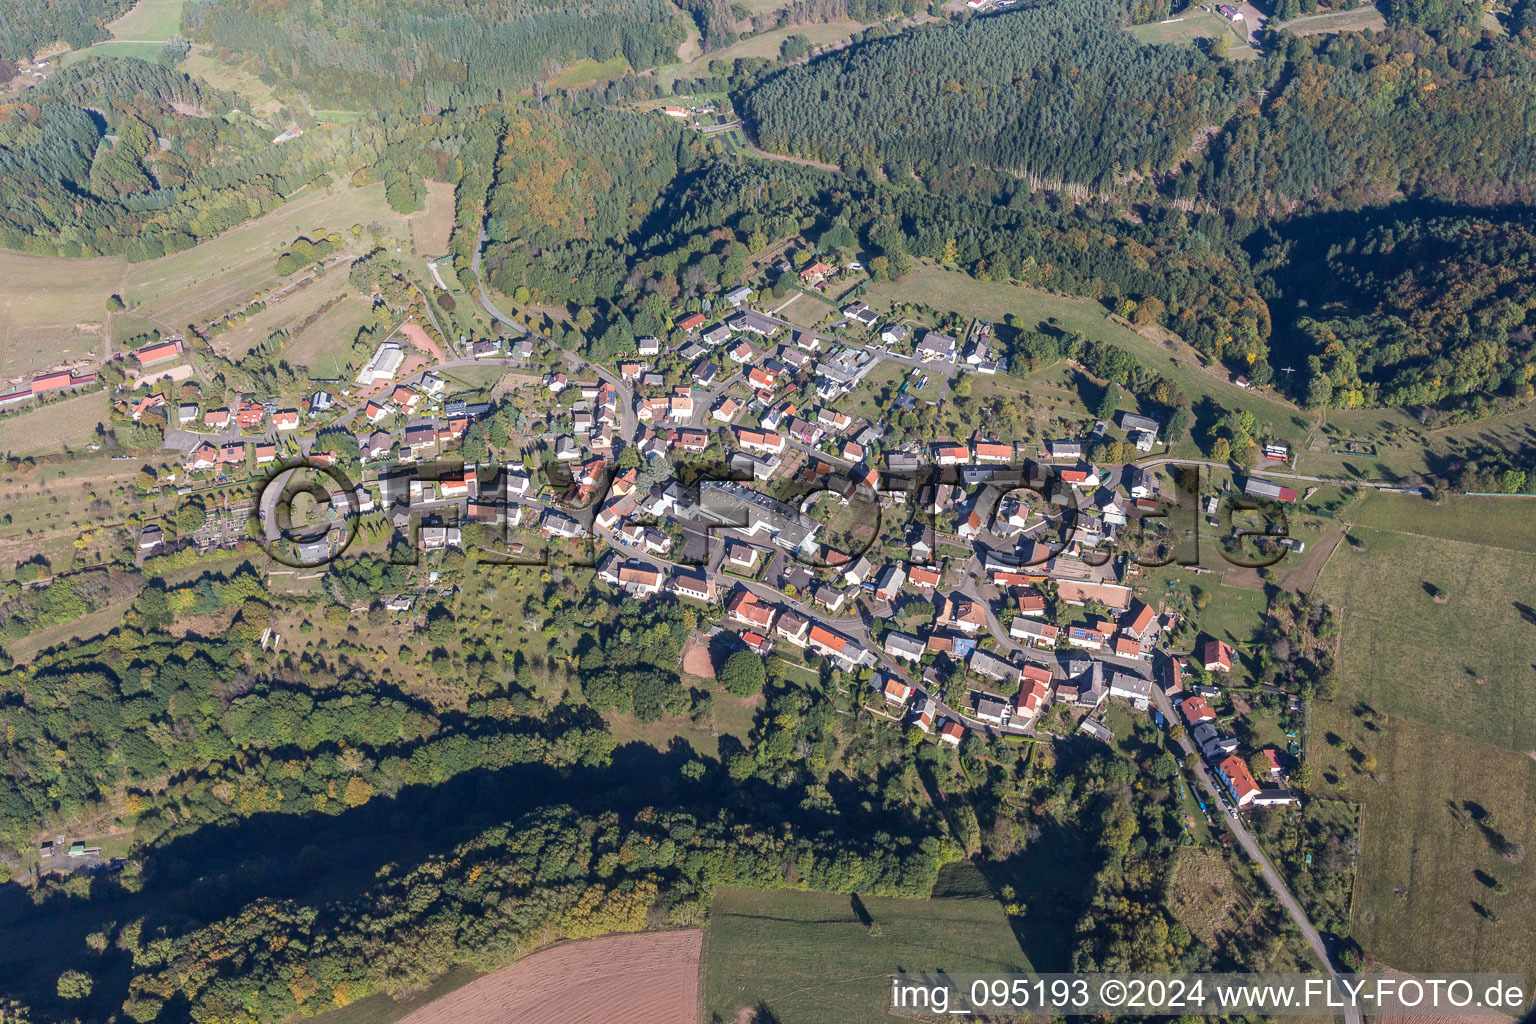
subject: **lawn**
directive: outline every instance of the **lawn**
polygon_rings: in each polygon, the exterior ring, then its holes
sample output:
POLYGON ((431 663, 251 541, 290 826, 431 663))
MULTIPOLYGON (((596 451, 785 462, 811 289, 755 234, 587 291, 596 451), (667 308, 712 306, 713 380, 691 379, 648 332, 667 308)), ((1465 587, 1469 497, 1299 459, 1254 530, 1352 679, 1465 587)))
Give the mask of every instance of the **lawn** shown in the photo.
POLYGON ((901 380, 909 370, 904 364, 883 360, 872 368, 858 387, 845 396, 841 396, 832 403, 833 408, 854 417, 860 417, 872 420, 879 418, 882 414, 877 402, 880 393, 888 385, 899 386, 901 380))
MULTIPOLYGON (((1197 403, 1205 395, 1224 409, 1248 409, 1260 426, 1266 426, 1278 437, 1298 442, 1307 434, 1308 420, 1298 409, 1265 393, 1245 390, 1230 382, 1224 369, 1206 369, 1193 349, 1171 335, 1159 341, 1111 321, 1102 307, 1087 299, 1061 296, 1004 282, 987 282, 925 263, 899 282, 871 283, 865 297, 876 310, 887 310, 900 303, 914 303, 998 322, 1016 313, 1027 325, 1048 320, 1067 331, 1081 331, 1087 336, 1123 347, 1149 367, 1180 386, 1197 403)), ((1195 451, 1188 439, 1174 454, 1195 451)))
MULTIPOLYGON (((725 889, 715 893, 704 950, 703 1021, 736 1021, 741 1008, 757 1010, 759 1020, 771 1019, 782 1024, 877 1024, 888 1019, 889 975, 898 971, 1015 972, 1030 969, 998 902, 984 897, 905 900, 858 896, 871 923, 863 923, 850 895, 725 889)), ((959 891, 977 891, 980 887, 960 878, 959 891)))

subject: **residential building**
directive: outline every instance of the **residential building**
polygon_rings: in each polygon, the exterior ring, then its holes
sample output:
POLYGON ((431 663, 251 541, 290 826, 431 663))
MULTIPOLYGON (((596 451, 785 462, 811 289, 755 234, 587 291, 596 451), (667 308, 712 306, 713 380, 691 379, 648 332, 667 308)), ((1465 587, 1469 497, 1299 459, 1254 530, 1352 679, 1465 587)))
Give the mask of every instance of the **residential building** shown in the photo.
POLYGON ((1152 682, 1148 679, 1127 673, 1116 671, 1111 674, 1109 682, 1109 696, 1120 697, 1129 700, 1137 710, 1147 710, 1150 704, 1152 692, 1152 682))
POLYGON ((1238 808, 1243 809, 1252 804, 1259 795, 1260 788, 1244 760, 1233 753, 1216 764, 1217 772, 1236 802, 1238 808))
POLYGON ((1231 671, 1232 648, 1223 642, 1215 639, 1209 639, 1201 645, 1201 662, 1207 672, 1227 672, 1231 671))
POLYGON ((926 646, 922 640, 908 634, 894 631, 887 634, 882 647, 889 656, 902 659, 915 663, 919 663, 926 650, 926 646))

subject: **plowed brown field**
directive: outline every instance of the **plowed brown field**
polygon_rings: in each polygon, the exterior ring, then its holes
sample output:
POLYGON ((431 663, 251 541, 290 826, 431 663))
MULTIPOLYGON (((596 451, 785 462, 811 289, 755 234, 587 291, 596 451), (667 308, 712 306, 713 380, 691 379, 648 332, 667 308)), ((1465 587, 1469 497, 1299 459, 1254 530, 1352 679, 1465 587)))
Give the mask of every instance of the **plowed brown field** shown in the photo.
POLYGON ((400 1024, 684 1024, 697 1021, 699 972, 703 935, 701 929, 620 935, 563 944, 533 955, 475 981, 411 1013, 400 1024))

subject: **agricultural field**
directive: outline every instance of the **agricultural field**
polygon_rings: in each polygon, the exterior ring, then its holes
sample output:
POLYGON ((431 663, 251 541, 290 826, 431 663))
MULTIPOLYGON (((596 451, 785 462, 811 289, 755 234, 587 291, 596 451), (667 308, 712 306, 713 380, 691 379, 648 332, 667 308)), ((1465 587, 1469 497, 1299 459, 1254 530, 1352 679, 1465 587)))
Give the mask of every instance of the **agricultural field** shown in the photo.
POLYGON ((1536 645, 1536 599, 1530 583, 1536 576, 1536 545, 1532 539, 1531 506, 1523 499, 1446 499, 1456 510, 1432 515, 1427 500, 1374 495, 1363 502, 1349 534, 1355 543, 1342 543, 1320 576, 1319 595, 1342 610, 1343 636, 1338 671, 1349 697, 1392 717, 1403 716, 1444 731, 1514 751, 1536 750, 1536 669, 1531 666, 1536 645), (1476 522, 1469 539, 1456 539, 1450 517, 1476 522))
POLYGON ((846 1024, 875 1024, 887 1020, 888 974, 894 970, 968 972, 1029 970, 1029 965, 999 904, 987 896, 906 900, 791 891, 719 890, 714 898, 704 948, 702 1021, 738 1021, 744 1009, 781 1024, 816 1024, 828 1020, 846 1024))
POLYGON ((1536 845, 1536 661, 1536 601, 1523 599, 1536 575, 1536 520, 1524 499, 1449 498, 1439 505, 1398 495, 1370 495, 1352 513, 1351 534, 1364 548, 1342 543, 1322 573, 1318 594, 1343 610, 1338 696, 1313 710, 1311 752, 1319 781, 1365 807, 1353 919, 1356 937, 1370 954, 1400 970, 1424 970, 1445 963, 1477 963, 1482 969, 1529 971, 1536 967, 1536 933, 1514 924, 1536 918, 1536 868, 1524 852, 1536 845))
MULTIPOLYGON (((280 356, 292 365, 308 367, 312 378, 320 380, 349 377, 348 358, 358 331, 370 318, 371 303, 363 296, 351 295, 340 301, 283 346, 280 356)), ((334 273, 330 278, 340 277, 334 273)))
POLYGON ((106 421, 108 409, 107 398, 105 391, 96 391, 46 404, 38 408, 0 418, 0 451, 19 456, 36 456, 59 453, 67 449, 80 449, 93 442, 98 424, 106 421))
POLYGON ((0 297, 0 381, 29 376, 56 364, 76 360, 99 360, 105 353, 112 324, 105 307, 106 298, 120 288, 127 264, 117 257, 70 261, 5 251, 0 253, 0 278, 6 282, 5 294, 0 297))
MULTIPOLYGON (((1179 386, 1197 403, 1205 395, 1224 409, 1245 409, 1253 413, 1256 422, 1282 439, 1298 442, 1305 437, 1310 423, 1300 409, 1265 393, 1245 390, 1230 382, 1224 369, 1204 367, 1197 352, 1166 331, 1160 341, 1111 321, 1102 307, 1088 299, 1060 296, 1004 282, 985 282, 925 263, 899 282, 872 283, 864 298, 878 311, 908 302, 1000 322, 1009 314, 1017 314, 1027 325, 1048 320, 1065 330, 1083 332, 1086 336, 1118 345, 1179 386)), ((1194 446, 1188 439, 1173 454, 1193 454, 1194 446)))
POLYGON ((699 962, 703 933, 697 929, 609 936, 586 941, 560 944, 475 980, 401 1018, 407 1024, 502 1024, 510 1021, 537 1020, 543 1024, 594 1024, 622 1019, 630 1024, 672 1024, 693 1019, 698 1000, 699 962))

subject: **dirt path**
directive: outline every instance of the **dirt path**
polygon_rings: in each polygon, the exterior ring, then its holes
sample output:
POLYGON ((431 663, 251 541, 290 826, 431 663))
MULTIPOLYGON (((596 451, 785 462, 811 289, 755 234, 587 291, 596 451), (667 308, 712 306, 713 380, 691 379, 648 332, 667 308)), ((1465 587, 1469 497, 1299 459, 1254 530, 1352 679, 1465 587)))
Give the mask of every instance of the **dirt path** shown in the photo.
POLYGON ((1315 543, 1303 556, 1299 563, 1284 576, 1282 586, 1291 593, 1310 592, 1315 588, 1321 572, 1329 559, 1343 539, 1347 530, 1347 526, 1341 525, 1326 537, 1315 543))
POLYGON ((687 1024, 697 1019, 702 929, 620 935, 558 945, 477 980, 407 1015, 400 1024, 614 1024, 687 1024))
POLYGON ((835 173, 841 173, 841 169, 838 165, 813 161, 808 159, 767 152, 748 142, 745 147, 751 155, 761 158, 786 162, 814 168, 835 173))

